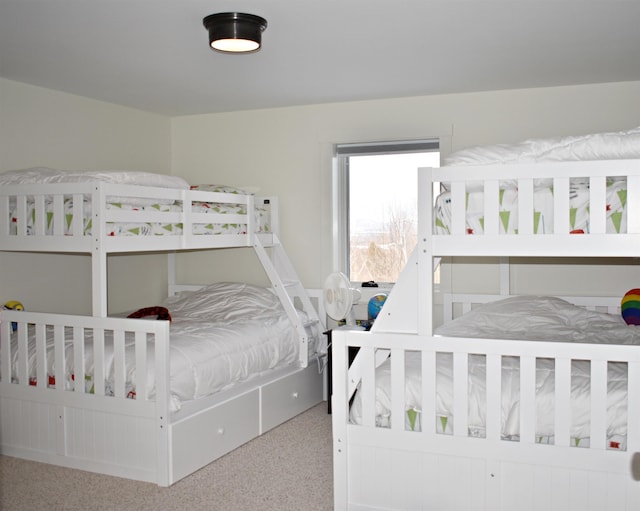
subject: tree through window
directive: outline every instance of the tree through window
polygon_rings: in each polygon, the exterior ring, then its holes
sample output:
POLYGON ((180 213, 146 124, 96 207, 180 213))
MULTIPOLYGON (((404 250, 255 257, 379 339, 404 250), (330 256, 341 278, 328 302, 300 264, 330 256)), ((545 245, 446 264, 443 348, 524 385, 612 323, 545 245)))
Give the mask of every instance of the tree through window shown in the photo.
POLYGON ((375 281, 385 283, 394 283, 405 265, 417 242, 417 168, 422 167, 439 167, 439 145, 437 140, 337 145, 336 151, 341 203, 338 223, 341 240, 340 261, 341 269, 355 282, 375 281))

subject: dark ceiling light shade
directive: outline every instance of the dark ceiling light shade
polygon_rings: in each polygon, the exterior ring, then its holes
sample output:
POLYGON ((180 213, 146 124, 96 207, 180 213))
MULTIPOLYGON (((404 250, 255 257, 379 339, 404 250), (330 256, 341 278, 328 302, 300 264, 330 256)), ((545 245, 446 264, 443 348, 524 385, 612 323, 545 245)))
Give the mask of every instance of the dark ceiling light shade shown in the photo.
POLYGON ((267 21, 263 18, 259 16, 249 14, 232 12, 212 14, 203 19, 203 23, 209 34, 209 42, 212 49, 222 52, 229 53, 242 53, 253 52, 259 50, 261 46, 261 40, 262 32, 267 28, 267 21))

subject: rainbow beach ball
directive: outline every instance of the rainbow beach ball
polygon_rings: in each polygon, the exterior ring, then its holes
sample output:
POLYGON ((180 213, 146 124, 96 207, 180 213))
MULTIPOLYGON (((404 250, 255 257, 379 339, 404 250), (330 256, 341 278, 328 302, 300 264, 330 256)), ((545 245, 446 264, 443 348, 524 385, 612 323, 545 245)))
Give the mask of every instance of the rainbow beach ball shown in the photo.
POLYGON ((636 288, 637 289, 632 289, 625 293, 621 301, 621 313, 623 318, 628 325, 640 325, 640 289, 636 288))

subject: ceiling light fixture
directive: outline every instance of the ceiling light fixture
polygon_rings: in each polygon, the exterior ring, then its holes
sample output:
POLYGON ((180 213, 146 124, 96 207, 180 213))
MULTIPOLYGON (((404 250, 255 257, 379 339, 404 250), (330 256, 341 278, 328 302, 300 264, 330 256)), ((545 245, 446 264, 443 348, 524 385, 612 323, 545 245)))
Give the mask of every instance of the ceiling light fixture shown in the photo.
POLYGON ((209 42, 212 49, 222 52, 229 53, 245 53, 258 51, 261 46, 261 38, 262 32, 267 28, 267 21, 262 17, 250 14, 231 12, 213 14, 208 16, 203 19, 203 23, 209 34, 209 42))

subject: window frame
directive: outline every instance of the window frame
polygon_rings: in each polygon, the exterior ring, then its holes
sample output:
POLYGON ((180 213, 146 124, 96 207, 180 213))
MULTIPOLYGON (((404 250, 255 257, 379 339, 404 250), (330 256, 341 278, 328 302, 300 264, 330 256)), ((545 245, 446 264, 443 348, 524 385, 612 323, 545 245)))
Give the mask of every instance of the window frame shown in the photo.
MULTIPOLYGON (((349 183, 349 158, 353 156, 400 154, 427 152, 438 152, 442 158, 441 142, 440 137, 430 137, 425 139, 333 144, 333 204, 333 237, 334 243, 333 266, 350 278, 350 213, 349 198, 350 194, 349 183)), ((380 288, 391 288, 395 282, 377 282, 380 288)), ((359 283, 352 281, 353 285, 359 283)))

